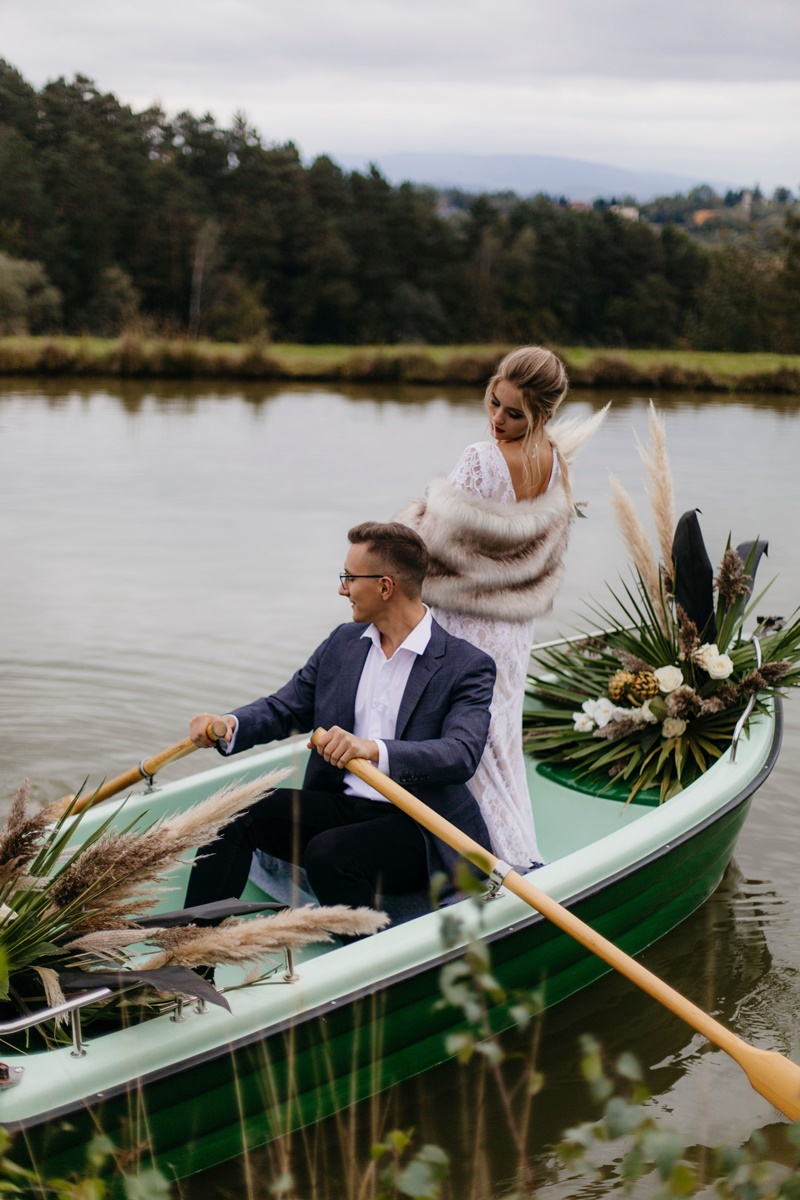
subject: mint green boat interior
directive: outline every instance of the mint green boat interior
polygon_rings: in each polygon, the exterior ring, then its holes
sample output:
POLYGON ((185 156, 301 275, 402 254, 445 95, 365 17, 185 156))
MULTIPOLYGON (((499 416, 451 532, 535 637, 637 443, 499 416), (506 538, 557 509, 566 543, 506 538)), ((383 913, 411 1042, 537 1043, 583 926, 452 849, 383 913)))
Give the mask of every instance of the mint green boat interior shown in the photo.
MULTIPOLYGON (((284 982, 285 966, 279 958, 270 981, 227 993, 232 1012, 213 1007, 202 1013, 187 1002, 177 1023, 170 1012, 94 1036, 89 1027, 85 1057, 74 1058, 70 1045, 22 1054, 4 1045, 0 1057, 22 1081, 0 1092, 0 1124, 23 1130, 81 1111, 155 1080, 176 1079, 188 1064, 209 1063, 237 1046, 267 1040, 287 1030, 426 973, 435 984, 439 966, 479 935, 496 943, 539 922, 552 939, 551 929, 519 899, 507 893, 488 903, 465 899, 447 908, 450 931, 457 917, 455 940, 444 945, 442 913, 430 912, 351 945, 319 944, 294 954, 295 982, 284 982)), ((625 948, 635 953, 682 919, 714 889, 728 861, 750 797, 770 771, 780 743, 780 705, 753 718, 732 762, 727 752, 703 777, 664 805, 629 804, 576 789, 529 760, 529 782, 538 836, 548 864, 534 873, 536 885, 562 903, 580 905, 610 889, 610 885, 653 864, 735 810, 742 813, 716 855, 709 855, 706 876, 673 907, 654 895, 649 913, 647 895, 635 897, 642 912, 631 918, 625 948), (657 907, 658 919, 647 923, 657 907)), ((292 770, 284 785, 300 784, 308 752, 303 737, 269 749, 222 761, 209 751, 213 765, 191 777, 100 804, 82 817, 81 832, 87 836, 111 816, 121 827, 142 813, 148 821, 186 809, 236 780, 250 780, 281 767, 292 770)), ((445 1057, 443 1034, 432 1026, 429 1046, 425 1029, 416 1028, 417 1058, 392 1068, 394 1078, 424 1069, 445 1057)), ((608 969, 583 951, 547 1002, 563 999, 608 969)), ((155 912, 181 907, 189 865, 174 872, 155 912)), ((176 1176, 198 1168, 198 1162, 175 1151, 161 1156, 176 1176)), ((219 1130, 217 1149, 209 1132, 203 1165, 234 1153, 219 1130)), ((242 971, 225 967, 217 971, 218 988, 242 983, 242 971)), ((255 1137, 267 1138, 264 1101, 254 1107, 255 1137)), ((264 893, 250 883, 244 899, 264 899, 264 893)), ((617 892, 617 908, 633 903, 617 892)), ((531 971, 518 956, 516 972, 531 971)), ((356 1090, 363 1092, 373 1086, 365 1078, 356 1090)))

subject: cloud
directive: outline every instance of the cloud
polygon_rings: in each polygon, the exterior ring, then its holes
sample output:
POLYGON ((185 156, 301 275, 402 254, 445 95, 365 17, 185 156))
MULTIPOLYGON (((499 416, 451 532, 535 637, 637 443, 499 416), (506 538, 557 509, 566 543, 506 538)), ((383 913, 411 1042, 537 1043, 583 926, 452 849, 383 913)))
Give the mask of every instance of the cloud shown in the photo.
POLYGON ((4 55, 39 87, 49 78, 81 72, 138 109, 159 98, 168 110, 210 111, 223 122, 242 108, 268 140, 295 140, 306 153, 444 148, 557 154, 736 180, 786 181, 800 162, 796 117, 799 97, 800 5, 797 0, 672 0, 670 6, 620 0, 379 0, 76 0, 41 0, 16 6, 4 16, 4 55))
POLYGON ((322 71, 342 77, 420 79, 439 81, 526 83, 564 75, 630 79, 750 82, 796 79, 800 44, 800 6, 796 0, 674 0, 668 5, 618 0, 488 0, 282 0, 129 0, 110 4, 105 0, 77 0, 72 4, 41 0, 34 5, 17 5, 4 19, 4 52, 13 62, 15 47, 24 58, 22 64, 38 76, 86 68, 105 77, 147 80, 160 91, 166 80, 204 79, 212 92, 217 79, 235 78, 244 91, 260 78, 295 79, 322 71))
POLYGON ((294 139, 307 154, 327 151, 371 155, 380 161, 380 150, 431 151, 457 148, 474 153, 531 153, 573 157, 635 168, 644 167, 743 184, 760 183, 770 188, 782 183, 795 188, 800 180, 800 127, 793 114, 800 110, 800 84, 766 83, 747 84, 651 83, 572 78, 526 87, 483 82, 461 92, 455 105, 452 88, 445 84, 408 86, 388 83, 366 103, 358 83, 338 88, 335 104, 323 105, 311 89, 266 85, 252 96, 249 117, 274 141, 294 139))

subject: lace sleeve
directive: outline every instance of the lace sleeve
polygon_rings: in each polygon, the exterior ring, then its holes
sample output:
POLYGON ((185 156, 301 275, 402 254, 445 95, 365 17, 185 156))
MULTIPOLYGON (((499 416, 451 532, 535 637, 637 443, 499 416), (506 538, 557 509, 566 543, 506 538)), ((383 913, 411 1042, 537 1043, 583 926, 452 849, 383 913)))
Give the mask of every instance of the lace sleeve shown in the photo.
POLYGON ((491 469, 491 463, 486 451, 491 449, 490 443, 477 443, 466 447, 455 467, 448 477, 449 482, 465 491, 474 493, 486 499, 493 499, 498 484, 491 469))

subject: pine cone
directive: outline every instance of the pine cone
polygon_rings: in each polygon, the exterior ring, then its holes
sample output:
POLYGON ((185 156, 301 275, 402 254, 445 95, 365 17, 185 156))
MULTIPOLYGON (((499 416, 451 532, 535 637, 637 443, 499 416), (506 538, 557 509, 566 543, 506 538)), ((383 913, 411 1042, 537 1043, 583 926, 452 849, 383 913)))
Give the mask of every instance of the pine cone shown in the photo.
POLYGON ((635 674, 632 684, 632 690, 638 699, 642 701, 655 696, 659 694, 659 685, 658 681, 653 673, 649 671, 640 671, 635 674))
POLYGON ((607 693, 610 699, 616 703, 623 699, 628 691, 632 689, 635 683, 636 676, 632 672, 624 670, 618 670, 611 678, 608 684, 607 693))

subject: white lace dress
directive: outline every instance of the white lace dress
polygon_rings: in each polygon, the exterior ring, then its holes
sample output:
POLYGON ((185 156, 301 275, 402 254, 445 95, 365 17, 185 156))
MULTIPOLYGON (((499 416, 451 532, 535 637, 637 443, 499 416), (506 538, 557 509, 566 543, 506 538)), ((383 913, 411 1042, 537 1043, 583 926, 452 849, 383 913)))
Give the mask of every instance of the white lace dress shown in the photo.
MULTIPOLYGON (((526 868, 543 861, 537 842, 527 782, 522 745, 522 716, 525 686, 533 637, 534 621, 514 622, 472 616, 434 609, 435 618, 444 628, 488 653, 497 664, 497 678, 493 697, 491 725, 484 754, 469 787, 478 802, 487 825, 494 853, 513 866, 526 868)), ((512 505, 517 502, 505 457, 494 442, 485 442, 468 446, 448 478, 456 487, 491 501, 512 505)), ((547 492, 561 475, 555 454, 547 492)))

